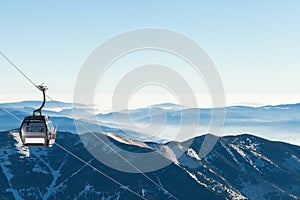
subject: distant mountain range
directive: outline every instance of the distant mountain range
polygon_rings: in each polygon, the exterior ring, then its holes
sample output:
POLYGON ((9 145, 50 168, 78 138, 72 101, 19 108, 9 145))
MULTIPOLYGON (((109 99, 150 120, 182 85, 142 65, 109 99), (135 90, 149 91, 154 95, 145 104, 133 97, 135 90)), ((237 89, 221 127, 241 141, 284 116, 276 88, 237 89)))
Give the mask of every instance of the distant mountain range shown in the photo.
MULTIPOLYGON (((211 109, 193 108, 187 108, 178 104, 165 103, 138 109, 106 113, 96 113, 88 106, 81 104, 76 105, 76 112, 80 112, 84 119, 76 119, 88 126, 90 131, 110 131, 117 132, 135 139, 146 141, 161 142, 165 142, 173 139, 177 132, 176 131, 180 126, 184 127, 186 132, 191 132, 190 128, 189 119, 185 119, 185 124, 180 124, 182 116, 190 116, 190 124, 195 118, 199 118, 199 132, 195 135, 202 135, 207 133, 211 118, 211 109), (164 127, 160 134, 153 136, 152 129, 149 129, 149 125, 156 126, 161 126, 162 122, 164 127)), ((267 106, 258 107, 234 106, 226 107, 226 117, 223 132, 226 135, 249 133, 272 140, 277 140, 299 145, 300 141, 299 135, 300 131, 300 104, 291 104, 287 105, 267 106)), ((6 112, 2 108, 4 108, 22 120, 26 115, 31 115, 33 110, 39 106, 41 102, 37 101, 25 101, 14 103, 5 103, 0 105, 0 131, 4 131, 19 128, 20 122, 6 112)), ((65 131, 74 133, 77 131, 73 119, 73 104, 69 103, 48 101, 43 113, 50 116, 60 131, 65 131)), ((181 142, 188 139, 195 134, 188 134, 187 138, 182 138, 181 142)))
MULTIPOLYGON (((123 184, 123 186, 118 185, 80 161, 56 145, 51 148, 42 148, 38 147, 27 149, 20 144, 18 133, 12 131, 0 132, 0 199, 120 199, 142 199, 132 193, 128 189, 147 199, 250 199, 300 199, 300 147, 280 142, 273 142, 254 136, 245 134, 237 136, 227 136, 220 138, 212 151, 205 158, 199 158, 198 153, 205 136, 196 137, 189 146, 190 141, 161 143, 147 142, 138 142, 113 133, 108 134, 96 133, 98 138, 108 137, 115 145, 124 150, 137 153, 157 151, 156 160, 168 160, 171 164, 166 167, 146 174, 155 184, 141 174, 136 174, 121 172, 110 168, 95 159, 85 148, 77 134, 62 132, 58 133, 57 143, 63 146, 70 151, 98 169, 123 184)), ((112 152, 94 139, 94 147, 102 151, 109 156, 112 152)), ((84 137, 93 137, 88 132, 84 137)))

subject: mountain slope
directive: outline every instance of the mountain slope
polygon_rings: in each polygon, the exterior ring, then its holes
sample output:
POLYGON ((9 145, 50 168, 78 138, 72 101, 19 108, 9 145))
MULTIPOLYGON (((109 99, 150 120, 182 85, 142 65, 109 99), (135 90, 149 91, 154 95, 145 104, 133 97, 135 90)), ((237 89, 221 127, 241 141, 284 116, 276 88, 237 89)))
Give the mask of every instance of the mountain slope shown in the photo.
MULTIPOLYGON (((179 142, 172 142, 165 144, 138 142, 113 133, 97 134, 100 138, 108 137, 115 144, 124 150, 138 153, 145 152, 157 151, 156 160, 172 160, 171 164, 164 168, 145 174, 158 184, 156 185, 141 174, 136 174, 121 172, 110 168, 96 160, 85 148, 77 135, 63 132, 58 134, 57 142, 98 169, 122 183, 126 187, 121 187, 55 145, 51 148, 34 148, 26 149, 19 144, 17 133, 4 132, 0 134, 0 188, 0 199, 22 198, 27 199, 81 199, 85 198, 122 199, 141 199, 126 189, 127 187, 148 199, 173 199, 172 195, 179 199, 294 199, 300 199, 300 147, 278 142, 273 142, 250 135, 230 136, 221 138, 210 153, 203 160, 197 155, 205 136, 197 137, 193 141, 179 142), (183 154, 177 158, 173 155, 183 154)), ((109 157, 112 152, 102 147, 100 143, 95 143, 95 148, 101 148, 109 157)), ((92 137, 88 133, 85 137, 92 137)))
MULTIPOLYGON (((85 198, 124 199, 141 199, 130 192, 124 187, 121 187, 107 178, 93 170, 62 150, 56 146, 52 148, 30 148, 30 158, 23 155, 27 153, 19 150, 16 146, 17 142, 11 134, 6 132, 0 134, 1 140, 1 151, 0 155, 1 163, 1 169, 0 176, 4 178, 1 183, 1 197, 6 198, 11 198, 12 194, 16 198, 21 197, 27 199, 31 198, 54 199, 80 199, 85 198)), ((168 193, 152 183, 141 174, 133 174, 123 173, 109 168, 93 158, 84 147, 80 141, 77 135, 66 133, 60 133, 58 136, 58 142, 63 142, 64 146, 80 157, 83 158, 98 169, 114 178, 132 190, 144 196, 148 199, 172 199, 168 193)), ((146 174, 155 182, 180 199, 193 199, 189 194, 201 195, 205 198, 218 198, 218 195, 208 190, 204 186, 200 186, 182 171, 179 166, 172 164, 161 171, 146 174), (190 187, 182 188, 181 182, 187 183, 190 187)), ((126 146, 134 151, 139 151, 141 147, 133 146, 126 146)))

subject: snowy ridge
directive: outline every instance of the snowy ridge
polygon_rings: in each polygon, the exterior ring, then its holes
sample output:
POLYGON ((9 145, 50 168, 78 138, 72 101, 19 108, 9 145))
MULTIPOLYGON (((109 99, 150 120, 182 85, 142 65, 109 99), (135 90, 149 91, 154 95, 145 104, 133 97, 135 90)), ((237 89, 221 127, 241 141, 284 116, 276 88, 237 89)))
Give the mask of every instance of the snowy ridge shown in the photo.
POLYGON ((103 132, 103 134, 115 140, 116 141, 117 141, 124 144, 136 146, 144 148, 152 149, 152 148, 148 146, 148 145, 143 142, 141 142, 128 138, 122 136, 118 134, 111 132, 103 132))

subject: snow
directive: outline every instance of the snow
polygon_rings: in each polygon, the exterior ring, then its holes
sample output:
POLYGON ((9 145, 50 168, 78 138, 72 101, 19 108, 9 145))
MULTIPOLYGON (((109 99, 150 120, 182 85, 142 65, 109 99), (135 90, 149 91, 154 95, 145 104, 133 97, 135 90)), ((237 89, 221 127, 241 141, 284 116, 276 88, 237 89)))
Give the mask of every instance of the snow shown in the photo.
POLYGON ((222 141, 221 144, 225 149, 231 156, 236 163, 241 167, 241 164, 236 158, 229 148, 224 144, 223 143, 222 141))
POLYGON ((30 156, 30 152, 28 147, 25 147, 22 143, 21 139, 18 132, 14 131, 11 131, 10 134, 13 135, 13 136, 15 140, 16 141, 15 146, 17 149, 19 154, 21 154, 20 158, 28 157, 30 156))
POLYGON ((155 145, 151 147, 155 148, 153 149, 155 150, 160 154, 162 155, 166 158, 172 161, 173 163, 178 164, 179 164, 179 160, 178 162, 177 157, 173 150, 169 147, 164 145, 165 146, 159 145, 155 145))
POLYGON ((187 150, 189 156, 196 159, 196 160, 200 161, 201 159, 198 155, 193 149, 189 148, 188 151, 187 150))
POLYGON ((201 182, 202 181, 199 181, 195 174, 192 173, 185 169, 184 169, 188 174, 191 178, 192 178, 199 184, 205 187, 206 188, 208 188, 208 184, 207 186, 206 184, 201 182))
MULTIPOLYGON (((264 163, 262 160, 266 161, 272 165, 273 165, 277 167, 279 166, 277 164, 273 162, 265 156, 259 153, 258 150, 259 144, 252 141, 252 140, 248 138, 245 140, 249 143, 247 144, 243 141, 238 142, 236 139, 233 143, 241 143, 237 145, 231 144, 228 145, 231 147, 240 155, 251 165, 258 171, 260 172, 258 166, 264 167, 264 163), (249 156, 247 156, 243 150, 247 150, 259 160, 254 161, 252 160, 251 160, 249 156)), ((231 149, 227 148, 222 142, 222 145, 230 155, 231 155, 235 162, 241 166, 243 165, 241 164, 230 150, 231 149)))
POLYGON ((129 188, 128 184, 127 186, 123 185, 119 187, 122 189, 126 190, 130 189, 129 188))
POLYGON ((250 152, 255 156, 264 160, 277 167, 279 167, 279 166, 266 157, 259 153, 251 150, 250 152))
POLYGON ((234 191, 232 189, 226 188, 226 190, 229 194, 233 200, 241 200, 248 199, 246 197, 241 194, 234 191))
POLYGON ((86 191, 90 191, 93 187, 89 184, 86 185, 84 190, 86 191))
POLYGON ((245 146, 246 149, 250 149, 254 151, 257 151, 257 147, 260 145, 258 143, 252 142, 252 140, 248 138, 246 139, 249 143, 249 145, 245 145, 245 146))
POLYGON ((46 174, 48 174, 48 172, 44 169, 43 168, 43 167, 37 164, 36 164, 32 170, 34 172, 46 174))
MULTIPOLYGON (((216 192, 220 194, 223 194, 221 193, 225 192, 231 197, 230 199, 238 200, 241 199, 246 199, 246 197, 245 197, 240 193, 231 188, 226 187, 225 185, 215 180, 214 179, 207 176, 198 171, 197 174, 202 177, 203 177, 204 180, 207 181, 207 187, 211 189, 211 190, 216 192)), ((220 178, 226 182, 226 184, 230 184, 222 177, 218 177, 220 178)), ((215 172, 214 174, 216 174, 215 172)))
POLYGON ((104 134, 113 139, 121 143, 122 143, 126 144, 140 147, 144 148, 148 148, 151 149, 148 145, 142 142, 137 141, 127 138, 121 136, 115 133, 109 132, 105 132, 104 134))
POLYGON ((181 156, 179 155, 177 155, 177 157, 180 156, 180 157, 178 159, 181 165, 187 167, 191 169, 195 169, 200 167, 201 165, 200 159, 197 154, 193 149, 189 149, 185 152, 187 153, 182 154, 181 156))
POLYGON ((242 149, 235 145, 231 144, 228 145, 230 146, 239 154, 243 157, 246 161, 247 162, 252 166, 253 166, 253 168, 259 172, 260 172, 260 171, 251 159, 246 155, 242 149))
POLYGON ((47 150, 38 148, 36 149, 31 151, 32 156, 34 156, 39 159, 44 166, 46 168, 49 170, 48 174, 50 173, 52 176, 52 180, 50 184, 47 189, 47 193, 43 195, 43 199, 48 199, 51 195, 52 193, 55 189, 56 183, 61 174, 61 170, 65 163, 66 162, 62 162, 58 168, 59 169, 53 169, 50 164, 46 161, 44 160, 42 156, 47 155, 47 150))
MULTIPOLYGON (((241 186, 242 186, 241 192, 252 199, 263 200, 268 198, 270 194, 278 194, 279 196, 286 193, 286 191, 284 191, 277 186, 272 184, 273 183, 269 183, 262 181, 256 182, 250 181, 246 181, 248 182, 242 182, 241 186)), ((296 197, 293 195, 288 193, 287 195, 288 195, 293 199, 298 199, 298 197, 296 197)))
POLYGON ((113 196, 111 195, 106 195, 105 197, 105 193, 96 191, 94 187, 92 185, 88 184, 87 184, 82 191, 81 190, 77 197, 73 198, 75 199, 73 200, 88 199, 90 193, 91 194, 92 194, 98 197, 102 196, 101 197, 101 200, 105 200, 120 199, 120 192, 116 192, 113 196))
POLYGON ((14 176, 13 175, 8 167, 9 166, 11 165, 11 162, 7 161, 9 159, 7 154, 3 155, 1 155, 0 164, 0 168, 1 168, 4 175, 8 183, 9 187, 4 191, 11 192, 15 200, 16 199, 22 199, 19 193, 19 191, 13 188, 11 181, 14 176))
POLYGON ((60 182, 59 185, 56 186, 53 190, 53 192, 55 192, 65 189, 67 186, 64 184, 66 183, 72 178, 78 174, 89 165, 86 165, 89 164, 93 161, 91 160, 87 162, 87 164, 85 164, 82 166, 77 170, 71 174, 68 178, 64 179, 64 181, 60 182))
POLYGON ((142 196, 145 196, 145 193, 148 191, 146 189, 142 189, 142 196))
POLYGON ((300 163, 300 159, 296 156, 293 154, 292 153, 291 158, 295 160, 299 163, 300 163))
POLYGON ((300 169, 300 158, 299 158, 293 154, 291 155, 289 156, 291 157, 286 158, 284 164, 286 166, 294 170, 295 170, 299 171, 300 169))

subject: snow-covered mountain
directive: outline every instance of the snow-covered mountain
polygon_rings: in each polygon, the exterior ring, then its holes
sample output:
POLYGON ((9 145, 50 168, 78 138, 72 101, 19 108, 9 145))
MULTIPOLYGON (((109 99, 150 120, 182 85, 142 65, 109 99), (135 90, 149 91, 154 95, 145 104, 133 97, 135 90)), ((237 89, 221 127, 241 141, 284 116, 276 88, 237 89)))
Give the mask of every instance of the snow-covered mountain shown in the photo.
MULTIPOLYGON (((172 163, 166 167, 146 174, 148 178, 138 173, 134 174, 117 171, 108 167, 95 159, 86 149, 77 135, 65 132, 60 132, 56 142, 101 171, 123 184, 123 187, 117 184, 55 145, 51 148, 34 148, 26 149, 19 142, 18 133, 11 132, 0 132, 0 199, 130 199, 141 199, 139 197, 127 190, 129 189, 147 199, 206 199, 300 199, 300 147, 280 142, 274 142, 250 135, 228 136, 220 138, 212 151, 205 158, 199 158, 198 153, 205 136, 196 137, 193 141, 177 142, 162 144, 151 142, 137 142, 114 133, 96 134, 100 138, 108 137, 112 142, 124 150, 138 153, 149 152, 157 150, 156 160, 168 160, 172 163), (177 153, 183 154, 176 159, 177 153)), ((106 148, 102 148, 103 144, 95 142, 94 147, 103 151, 109 156, 113 153, 106 148)), ((91 137, 87 132, 86 137, 91 137)))

